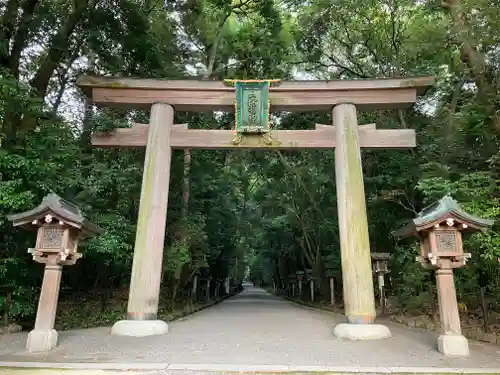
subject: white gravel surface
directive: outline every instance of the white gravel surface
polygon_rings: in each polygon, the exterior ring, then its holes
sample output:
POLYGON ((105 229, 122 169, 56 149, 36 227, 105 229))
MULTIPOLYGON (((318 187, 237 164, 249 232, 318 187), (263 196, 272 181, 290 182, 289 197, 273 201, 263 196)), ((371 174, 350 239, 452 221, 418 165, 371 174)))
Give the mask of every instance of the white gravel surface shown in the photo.
POLYGON ((446 358, 436 350, 436 333, 407 328, 394 323, 378 321, 388 325, 394 338, 384 340, 357 342, 340 340, 331 335, 334 325, 344 321, 343 316, 296 305, 270 295, 261 289, 249 287, 240 294, 212 307, 170 323, 170 331, 167 335, 138 338, 110 336, 110 327, 66 331, 60 332, 59 346, 48 354, 36 355, 26 353, 24 349, 27 333, 0 335, 0 362, 79 362, 102 363, 158 363, 189 367, 216 365, 237 366, 263 365, 282 366, 333 366, 380 367, 388 368, 399 367, 486 368, 500 368, 500 347, 470 340, 471 357, 467 358, 446 358))

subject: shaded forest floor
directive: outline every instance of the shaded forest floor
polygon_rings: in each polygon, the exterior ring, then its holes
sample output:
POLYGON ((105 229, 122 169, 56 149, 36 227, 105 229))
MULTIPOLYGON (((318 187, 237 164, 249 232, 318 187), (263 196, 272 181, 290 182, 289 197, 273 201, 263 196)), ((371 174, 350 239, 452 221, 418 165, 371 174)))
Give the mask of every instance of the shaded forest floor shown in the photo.
MULTIPOLYGON (((56 330, 63 330, 109 326, 113 325, 117 321, 123 319, 126 315, 128 299, 128 290, 96 290, 91 292, 81 293, 64 294, 60 296, 56 318, 55 327, 56 330)), ((230 297, 239 293, 239 291, 227 295, 213 298, 209 301, 201 300, 194 302, 187 300, 179 300, 173 301, 167 296, 163 295, 160 299, 158 318, 167 322, 172 321, 214 305, 230 297)), ((16 332, 21 330, 32 330, 34 323, 34 317, 30 317, 18 322, 9 322, 9 329, 4 329, 10 333, 16 332)), ((0 323, 0 333, 6 323, 0 323)))

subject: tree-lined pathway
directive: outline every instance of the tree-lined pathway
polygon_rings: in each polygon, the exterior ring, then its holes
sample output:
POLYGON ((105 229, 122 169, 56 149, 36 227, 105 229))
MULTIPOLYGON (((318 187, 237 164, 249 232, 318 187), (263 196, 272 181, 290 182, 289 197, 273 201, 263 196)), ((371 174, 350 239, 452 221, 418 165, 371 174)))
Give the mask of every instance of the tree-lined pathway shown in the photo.
POLYGON ((174 364, 278 365, 299 366, 359 366, 380 367, 411 366, 428 367, 432 366, 449 368, 478 367, 500 368, 499 347, 471 341, 471 357, 466 359, 446 358, 436 351, 435 346, 437 334, 410 329, 388 322, 394 337, 388 340, 359 342, 342 341, 332 336, 332 329, 336 323, 343 321, 343 317, 293 304, 271 295, 259 288, 247 286, 242 293, 215 306, 170 323, 170 333, 166 335, 141 338, 119 337, 110 336, 110 327, 60 332, 60 346, 47 355, 30 355, 23 351, 27 333, 0 336, 0 361, 90 362, 158 362, 174 364))

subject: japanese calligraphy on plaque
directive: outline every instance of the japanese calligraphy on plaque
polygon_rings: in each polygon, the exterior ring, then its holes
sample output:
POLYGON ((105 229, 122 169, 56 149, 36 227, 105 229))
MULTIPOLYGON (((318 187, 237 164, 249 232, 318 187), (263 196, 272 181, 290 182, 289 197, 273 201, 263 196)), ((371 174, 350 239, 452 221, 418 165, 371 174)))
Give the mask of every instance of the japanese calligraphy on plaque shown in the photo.
POLYGON ((224 80, 224 84, 234 86, 236 91, 235 110, 235 130, 240 139, 242 134, 264 134, 269 132, 270 128, 270 114, 269 87, 278 85, 282 82, 279 80, 224 80))

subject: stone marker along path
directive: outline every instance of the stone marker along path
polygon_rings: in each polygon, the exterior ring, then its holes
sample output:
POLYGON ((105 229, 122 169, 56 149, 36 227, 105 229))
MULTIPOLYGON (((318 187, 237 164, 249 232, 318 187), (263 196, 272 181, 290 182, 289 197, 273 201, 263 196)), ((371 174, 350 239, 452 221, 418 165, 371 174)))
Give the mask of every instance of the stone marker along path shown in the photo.
POLYGON ((48 354, 35 355, 24 352, 27 334, 23 333, 0 336, 0 361, 7 362, 68 362, 105 363, 110 366, 126 363, 148 366, 152 363, 163 364, 195 371, 208 370, 215 365, 222 365, 231 368, 260 365, 264 365, 291 369, 295 366, 323 366, 382 368, 406 367, 475 368, 500 368, 500 347, 474 341, 470 342, 471 354, 469 358, 446 358, 435 349, 437 333, 423 332, 386 322, 393 334, 392 339, 373 341, 343 341, 334 337, 332 331, 335 324, 344 321, 344 317, 293 304, 273 296, 258 288, 247 287, 242 293, 219 304, 174 322, 170 323, 170 331, 167 335, 139 338, 110 336, 110 327, 66 331, 60 332, 59 346, 48 354))

